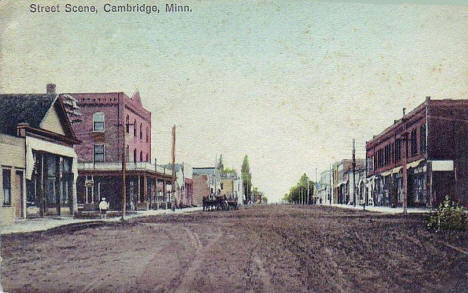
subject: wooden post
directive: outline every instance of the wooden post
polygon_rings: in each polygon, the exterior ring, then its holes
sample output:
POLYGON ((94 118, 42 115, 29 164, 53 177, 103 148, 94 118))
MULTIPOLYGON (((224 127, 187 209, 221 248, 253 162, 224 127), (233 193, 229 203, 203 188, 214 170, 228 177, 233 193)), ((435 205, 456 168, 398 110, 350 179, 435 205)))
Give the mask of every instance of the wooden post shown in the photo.
POLYGON ((61 201, 60 182, 60 158, 61 157, 57 156, 55 158, 55 167, 56 171, 55 182, 55 186, 54 186, 56 198, 56 207, 57 213, 60 217, 61 213, 61 201))
POLYGON ((40 212, 40 217, 43 217, 45 214, 45 209, 44 190, 44 172, 45 168, 44 163, 44 153, 40 152, 36 153, 41 156, 40 157, 39 180, 39 192, 40 212))
POLYGON ((352 172, 353 176, 352 180, 353 188, 353 204, 355 208, 356 206, 356 192, 355 175, 356 162, 355 155, 355 139, 353 139, 353 143, 352 158, 352 172))
POLYGON ((407 148, 408 142, 407 133, 404 133, 404 140, 403 138, 404 144, 404 148, 403 167, 403 214, 407 214, 407 192, 408 194, 407 185, 407 179, 408 181, 407 174, 407 148))
POLYGON ((126 125, 122 124, 122 215, 121 220, 123 221, 125 220, 126 206, 126 146, 125 139, 126 125))
MULTIPOLYGON (((176 127, 175 124, 172 128, 172 176, 171 191, 174 197, 175 196, 177 195, 174 192, 176 191, 175 184, 175 152, 176 134, 176 127)), ((174 198, 175 200, 177 199, 175 198, 174 198)))

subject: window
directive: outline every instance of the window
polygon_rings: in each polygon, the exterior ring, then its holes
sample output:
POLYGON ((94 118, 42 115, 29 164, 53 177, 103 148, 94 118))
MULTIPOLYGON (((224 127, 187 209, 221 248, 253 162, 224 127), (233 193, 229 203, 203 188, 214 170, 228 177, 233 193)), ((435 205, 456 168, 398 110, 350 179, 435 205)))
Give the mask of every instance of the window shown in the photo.
POLYGON ((144 139, 143 138, 143 126, 141 122, 140 127, 140 140, 144 139))
POLYGON ((144 161, 143 160, 143 154, 141 150, 140 152, 140 162, 144 161))
POLYGON ((3 204, 8 206, 11 205, 11 170, 7 169, 4 169, 3 172, 3 190, 4 200, 3 204))
POLYGON ((390 145, 386 145, 384 149, 384 165, 386 165, 390 164, 390 145))
POLYGON ((104 145, 100 144, 101 145, 94 145, 94 162, 104 162, 104 145))
POLYGON ((411 154, 412 156, 417 155, 418 151, 417 140, 417 129, 415 129, 411 131, 411 154))
POLYGON ((129 133, 130 124, 129 119, 129 115, 127 115, 126 118, 126 133, 129 133))
POLYGON ((136 125, 138 125, 136 123, 136 119, 135 119, 133 124, 134 128, 134 135, 136 138, 137 134, 137 129, 136 125))
POLYGON ((395 142, 395 162, 399 162, 401 159, 401 139, 397 139, 395 142))
POLYGON ((137 151, 135 147, 133 157, 133 162, 137 162, 137 151))
POLYGON ((147 126, 146 131, 146 141, 148 144, 149 140, 149 129, 147 126))
POLYGON ((146 161, 149 162, 149 157, 147 153, 146 156, 146 161))
POLYGON ((103 132, 105 129, 105 124, 104 119, 105 121, 105 117, 103 112, 97 112, 93 114, 93 131, 98 132, 103 132))
POLYGON ((424 125, 420 127, 420 151, 422 154, 426 153, 426 126, 424 125))
POLYGON ((126 160, 128 163, 129 159, 129 145, 127 145, 126 148, 126 160))

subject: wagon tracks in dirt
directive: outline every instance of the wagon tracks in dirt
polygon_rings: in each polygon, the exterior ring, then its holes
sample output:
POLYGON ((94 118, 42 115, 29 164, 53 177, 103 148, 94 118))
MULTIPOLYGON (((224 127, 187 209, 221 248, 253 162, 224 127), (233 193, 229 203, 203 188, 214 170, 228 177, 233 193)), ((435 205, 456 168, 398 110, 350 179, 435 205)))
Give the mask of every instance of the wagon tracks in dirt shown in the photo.
POLYGON ((208 254, 211 248, 221 239, 223 233, 219 228, 215 235, 214 239, 210 240, 206 246, 203 246, 198 236, 198 234, 192 231, 187 228, 184 228, 192 242, 197 248, 194 259, 192 260, 191 264, 185 271, 178 287, 173 291, 178 293, 190 291, 190 287, 191 283, 195 281, 195 278, 197 274, 208 254))

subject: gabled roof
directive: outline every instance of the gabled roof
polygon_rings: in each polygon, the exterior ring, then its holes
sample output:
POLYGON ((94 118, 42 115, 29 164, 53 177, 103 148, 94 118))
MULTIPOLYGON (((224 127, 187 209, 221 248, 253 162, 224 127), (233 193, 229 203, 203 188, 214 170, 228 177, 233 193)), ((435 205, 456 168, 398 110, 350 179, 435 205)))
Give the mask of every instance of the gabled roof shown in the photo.
POLYGON ((20 123, 28 123, 30 128, 39 129, 41 124, 49 110, 54 106, 58 113, 67 138, 73 140, 77 140, 62 104, 58 98, 58 94, 2 94, 0 97, 0 133, 16 136, 17 134, 17 125, 20 123))

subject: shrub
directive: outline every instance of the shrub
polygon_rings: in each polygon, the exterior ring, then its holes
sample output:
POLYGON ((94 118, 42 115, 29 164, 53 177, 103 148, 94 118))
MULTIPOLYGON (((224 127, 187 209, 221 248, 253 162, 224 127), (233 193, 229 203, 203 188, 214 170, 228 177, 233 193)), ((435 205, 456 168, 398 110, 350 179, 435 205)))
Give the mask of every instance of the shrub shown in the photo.
POLYGON ((467 216, 463 207, 458 205, 454 202, 450 200, 447 195, 444 202, 442 202, 436 212, 433 213, 428 219, 427 227, 432 230, 438 231, 443 230, 460 230, 465 231, 467 224, 467 216))

